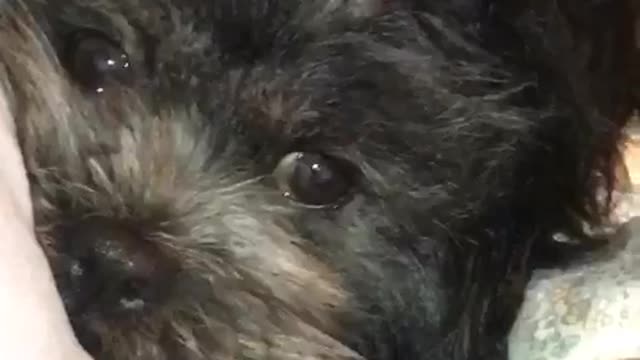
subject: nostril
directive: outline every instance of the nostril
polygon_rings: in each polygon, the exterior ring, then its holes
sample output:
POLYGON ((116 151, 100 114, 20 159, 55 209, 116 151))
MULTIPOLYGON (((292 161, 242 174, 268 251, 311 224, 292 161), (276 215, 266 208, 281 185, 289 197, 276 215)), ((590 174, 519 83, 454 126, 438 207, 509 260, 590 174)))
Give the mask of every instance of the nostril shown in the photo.
POLYGON ((101 284, 97 279, 96 273, 94 268, 95 262, 88 259, 78 259, 66 256, 58 260, 54 267, 54 273, 60 294, 66 309, 71 315, 75 315, 84 312, 99 295, 101 284))
POLYGON ((144 296, 145 288, 147 288, 149 285, 148 281, 143 280, 139 279, 128 279, 123 282, 120 293, 121 293, 123 298, 133 299, 136 298, 140 298, 144 296))

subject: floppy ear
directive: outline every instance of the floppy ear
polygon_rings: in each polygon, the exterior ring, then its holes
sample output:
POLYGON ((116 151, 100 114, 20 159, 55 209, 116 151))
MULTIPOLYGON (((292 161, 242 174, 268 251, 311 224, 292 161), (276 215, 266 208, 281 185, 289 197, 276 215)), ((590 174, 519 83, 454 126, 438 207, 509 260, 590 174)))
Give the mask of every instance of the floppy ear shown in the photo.
MULTIPOLYGON (((639 26, 640 7, 637 0, 594 0, 584 1, 562 0, 489 0, 493 5, 493 16, 503 23, 511 26, 512 32, 521 36, 527 48, 532 50, 527 56, 529 61, 533 60, 548 68, 560 79, 564 78, 568 85, 567 92, 574 96, 588 108, 597 108, 603 115, 624 122, 634 102, 633 88, 637 86, 639 68, 638 57, 639 52, 638 40, 634 38, 634 27, 639 26)), ((638 100, 636 92, 634 101, 638 100)))

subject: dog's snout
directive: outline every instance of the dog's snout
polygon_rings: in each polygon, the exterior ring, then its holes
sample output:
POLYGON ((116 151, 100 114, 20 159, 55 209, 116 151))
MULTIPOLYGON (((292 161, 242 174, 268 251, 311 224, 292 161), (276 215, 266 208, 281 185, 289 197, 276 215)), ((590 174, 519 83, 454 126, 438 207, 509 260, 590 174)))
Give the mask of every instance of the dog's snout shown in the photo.
POLYGON ((111 314, 136 312, 146 310, 149 306, 157 304, 166 298, 174 275, 177 269, 171 261, 160 250, 156 245, 146 240, 132 228, 113 221, 101 219, 92 219, 70 226, 65 232, 65 251, 67 258, 64 273, 63 290, 65 302, 70 313, 98 312, 111 314))

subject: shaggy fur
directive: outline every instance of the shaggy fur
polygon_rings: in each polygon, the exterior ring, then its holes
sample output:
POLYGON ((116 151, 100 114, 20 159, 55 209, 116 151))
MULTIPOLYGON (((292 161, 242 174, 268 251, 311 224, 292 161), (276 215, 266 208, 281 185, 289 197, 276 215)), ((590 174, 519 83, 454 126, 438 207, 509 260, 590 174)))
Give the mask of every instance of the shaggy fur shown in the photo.
POLYGON ((524 1, 513 1, 253 0, 16 0, 0 4, 0 61, 30 179, 38 237, 47 253, 78 337, 97 360, 304 359, 505 359, 504 340, 521 300, 523 286, 532 268, 554 265, 592 243, 566 244, 553 240, 558 232, 581 234, 584 221, 597 225, 607 207, 596 198, 596 189, 610 189, 619 127, 605 119, 622 117, 630 95, 610 91, 623 72, 616 47, 617 22, 600 21, 599 38, 575 24, 605 10, 615 12, 621 1, 524 1), (102 75, 86 72, 86 56, 108 50, 130 65, 102 75), (307 182, 290 171, 297 152, 327 171, 328 183, 307 182), (88 37, 101 46, 78 45, 88 37))

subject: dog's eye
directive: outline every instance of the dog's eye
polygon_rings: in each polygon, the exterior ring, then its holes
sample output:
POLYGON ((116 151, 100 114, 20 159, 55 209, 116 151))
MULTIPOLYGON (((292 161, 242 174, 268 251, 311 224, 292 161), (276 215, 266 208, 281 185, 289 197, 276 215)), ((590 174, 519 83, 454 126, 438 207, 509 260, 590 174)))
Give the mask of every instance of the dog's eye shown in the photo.
POLYGON ((128 54, 114 41, 102 34, 94 31, 85 30, 76 33, 71 36, 65 53, 66 57, 66 65, 74 80, 87 89, 101 93, 105 90, 105 86, 112 81, 123 83, 128 82, 132 76, 130 63, 128 54))
POLYGON ((297 152, 286 155, 279 163, 274 172, 274 176, 280 188, 286 196, 304 204, 312 206, 321 206, 332 205, 344 199, 349 193, 354 184, 352 169, 342 161, 319 154, 297 152))

